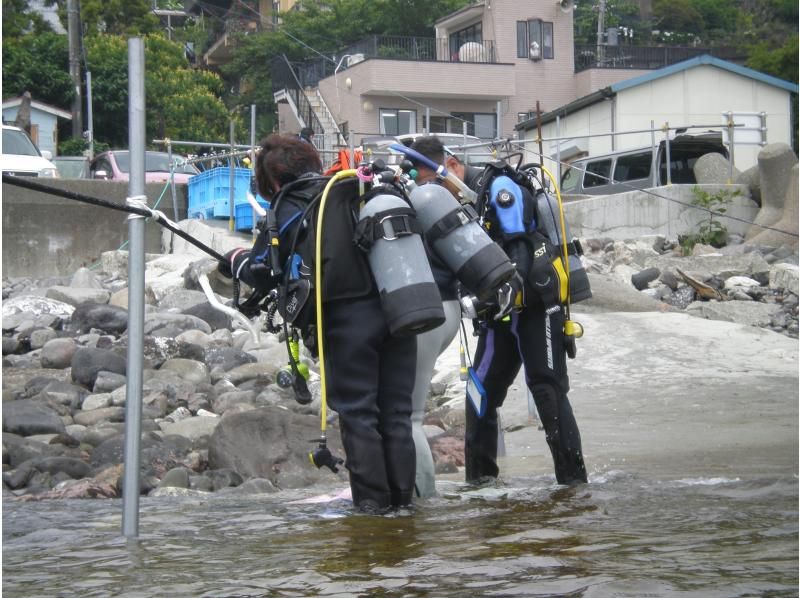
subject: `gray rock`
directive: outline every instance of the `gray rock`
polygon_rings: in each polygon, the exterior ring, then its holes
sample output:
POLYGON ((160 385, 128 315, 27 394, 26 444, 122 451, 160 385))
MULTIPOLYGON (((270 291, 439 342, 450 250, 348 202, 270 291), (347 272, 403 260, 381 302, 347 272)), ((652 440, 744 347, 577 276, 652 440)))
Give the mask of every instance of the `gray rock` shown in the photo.
POLYGON ((213 481, 204 475, 192 475, 189 480, 191 489, 202 492, 214 492, 214 485, 213 481))
POLYGON ((171 487, 182 488, 189 488, 190 484, 190 476, 193 472, 184 467, 175 467, 177 468, 170 469, 161 480, 158 485, 159 488, 171 487))
POLYGON ((209 381, 209 373, 206 364, 193 360, 178 358, 166 360, 162 365, 160 370, 165 371, 173 371, 182 379, 195 384, 209 381))
POLYGON ((54 338, 44 344, 39 360, 43 368, 52 368, 61 369, 70 367, 72 363, 72 359, 78 349, 78 345, 73 338, 54 338))
POLYGON ((91 411, 97 409, 104 408, 112 406, 112 401, 110 393, 99 393, 97 394, 92 394, 85 397, 81 407, 83 411, 91 411))
POLYGON ((67 457, 49 457, 36 461, 35 466, 39 471, 49 473, 52 475, 59 473, 63 473, 74 479, 78 479, 91 476, 92 472, 92 467, 87 463, 79 459, 67 457))
POLYGON ((21 345, 20 341, 15 338, 8 337, 2 336, 2 355, 9 355, 14 353, 20 349, 21 345))
POLYGON ((110 392, 119 388, 125 385, 128 379, 124 375, 104 370, 99 372, 98 373, 93 388, 93 392, 97 393, 110 392))
POLYGON ((67 303, 76 307, 83 303, 87 302, 104 304, 109 302, 111 293, 105 289, 77 288, 57 285, 49 288, 46 293, 46 297, 67 303))
POLYGON ((145 334, 160 337, 165 337, 174 338, 184 332, 197 329, 210 334, 212 329, 205 321, 190 315, 163 312, 161 313, 151 313, 146 315, 145 320, 145 334))
POLYGON ((39 393, 38 398, 69 407, 74 410, 80 408, 84 397, 89 393, 85 388, 65 382, 59 381, 51 381, 39 393))
POLYGON ((126 359, 113 351, 89 348, 80 348, 75 352, 71 364, 71 372, 72 380, 88 388, 92 388, 100 371, 107 371, 123 375, 126 375, 126 359))
POLYGON ((199 290, 194 290, 184 289, 164 296, 159 302, 159 307, 165 309, 177 309, 180 313, 185 313, 185 310, 202 303, 207 303, 207 299, 204 293, 199 290))
POLYGON ((57 332, 50 328, 36 329, 30 335, 30 345, 31 349, 40 349, 48 342, 55 339, 57 336, 57 332))
POLYGON ((75 309, 73 305, 52 298, 48 298, 34 295, 22 295, 3 301, 2 312, 3 320, 15 314, 26 314, 33 317, 44 314, 48 314, 63 317, 70 317, 75 309))
POLYGON ((219 489, 218 492, 222 494, 243 495, 253 495, 274 493, 279 490, 270 480, 261 478, 252 478, 245 481, 240 485, 235 487, 227 487, 219 489))
POLYGON ((128 311, 120 307, 93 302, 86 302, 77 306, 71 318, 70 329, 80 333, 86 333, 93 329, 99 330, 111 334, 121 334, 127 329, 128 321, 128 311))
POLYGON ((697 159, 693 167, 693 171, 698 184, 724 184, 736 180, 740 175, 739 171, 734 168, 733 173, 733 178, 729 177, 730 169, 730 165, 728 160, 721 153, 710 153, 704 155, 697 159))
POLYGON ((192 306, 183 310, 183 314, 194 316, 206 322, 213 332, 222 329, 229 329, 231 326, 231 318, 226 314, 212 307, 208 302, 204 302, 192 306))
POLYGON ((787 264, 776 264, 770 268, 769 277, 769 288, 785 289, 797 295, 799 291, 799 285, 798 281, 800 277, 800 270, 797 265, 787 264))
POLYGON ((182 436, 196 443, 203 437, 210 437, 222 419, 213 417, 194 416, 174 423, 165 422, 161 422, 160 426, 165 434, 173 434, 182 436))
POLYGON ((87 426, 92 426, 102 424, 108 422, 123 422, 125 415, 125 408, 113 406, 111 407, 104 407, 98 408, 88 411, 81 411, 74 414, 73 419, 76 424, 87 426))
POLYGON ((637 290, 641 291, 647 288, 650 282, 657 279, 660 274, 660 269, 652 267, 638 272, 631 276, 631 283, 637 290))
MULTIPOLYGON (((327 474, 308 467, 309 440, 319 436, 318 419, 313 416, 301 416, 276 407, 267 407, 242 413, 229 414, 222 418, 209 442, 209 465, 210 469, 230 468, 245 478, 256 477, 268 479, 281 488, 288 488, 308 485, 322 480, 327 474)), ((343 456, 338 433, 333 433, 329 428, 328 445, 333 453, 343 456)))
POLYGON ((761 201, 760 178, 758 165, 757 164, 740 173, 736 178, 734 182, 738 184, 746 185, 749 189, 751 198, 760 206, 761 205, 761 201))
POLYGON ((81 426, 84 430, 81 441, 95 447, 114 437, 121 435, 123 432, 124 425, 105 422, 89 427, 87 426, 81 426))
MULTIPOLYGON (((761 208, 755 219, 755 224, 751 227, 746 236, 747 241, 753 240, 764 231, 763 226, 771 226, 783 217, 785 199, 792 175, 792 169, 797 163, 797 159, 789 145, 782 143, 774 143, 764 147, 758 154, 758 162, 761 196, 761 208)), ((794 174, 795 180, 797 176, 796 170, 794 174)))
POLYGON ((251 406, 255 406, 256 402, 256 393, 252 391, 235 391, 222 394, 212 401, 212 407, 214 412, 221 415, 230 410, 244 405, 251 406))
POLYGON ((663 297, 664 302, 680 309, 685 309, 694 301, 696 294, 693 288, 688 286, 683 286, 674 291, 671 295, 663 297))
POLYGON ((229 347, 210 346, 205 351, 204 361, 210 369, 219 366, 225 371, 230 370, 238 366, 248 363, 255 363, 257 358, 243 351, 229 347))
POLYGON ((276 364, 256 363, 248 363, 236 367, 227 372, 226 376, 233 384, 238 386, 245 382, 252 380, 257 380, 269 383, 273 382, 280 366, 276 364))
POLYGON ((177 336, 175 340, 181 343, 185 343, 197 346, 203 351, 211 345, 214 341, 211 335, 205 333, 199 330, 189 330, 177 336))
POLYGON ((30 399, 23 399, 4 403, 2 411, 2 428, 4 432, 8 432, 22 436, 30 436, 36 434, 61 434, 66 432, 64 424, 58 412, 44 402, 30 399))
POLYGON ((772 318, 782 308, 778 305, 749 301, 738 301, 734 300, 722 302, 713 301, 705 302, 696 302, 688 306, 687 312, 707 319, 727 321, 752 326, 758 326, 762 327, 769 326, 772 318))
POLYGON ((75 272, 70 281, 69 286, 74 288, 103 289, 103 285, 95 274, 87 268, 81 267, 75 272))

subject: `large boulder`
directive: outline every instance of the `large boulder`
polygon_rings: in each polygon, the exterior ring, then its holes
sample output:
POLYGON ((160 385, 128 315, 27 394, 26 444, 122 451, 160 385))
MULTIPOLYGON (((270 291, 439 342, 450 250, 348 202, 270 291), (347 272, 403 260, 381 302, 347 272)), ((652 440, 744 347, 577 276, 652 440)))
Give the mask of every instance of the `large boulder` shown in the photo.
MULTIPOLYGON (((792 167, 784 198, 781 216, 772 224, 770 229, 762 229, 751 237, 750 241, 755 244, 776 247, 787 245, 797 247, 798 242, 798 166, 796 162, 792 167)), ((757 229, 754 225, 751 229, 757 229)))
POLYGON ((77 350, 72 358, 71 369, 72 380, 88 388, 93 388, 99 372, 104 371, 125 375, 127 363, 125 358, 114 351, 85 347, 77 350))
MULTIPOLYGON (((228 414, 222 417, 209 442, 209 467, 213 469, 230 468, 245 478, 267 478, 280 488, 302 487, 330 479, 331 471, 319 471, 309 463, 308 453, 315 448, 313 441, 320 436, 319 419, 314 416, 299 415, 274 406, 270 406, 243 412, 228 414)), ((338 431, 329 429, 328 446, 335 455, 344 458, 338 431)))
POLYGON ((3 403, 2 416, 2 431, 24 436, 29 436, 39 434, 62 434, 66 433, 64 424, 57 411, 44 402, 30 399, 24 399, 3 403))
POLYGON ((750 240, 763 231, 763 226, 771 226, 783 217, 785 198, 793 175, 796 183, 797 172, 792 169, 797 163, 797 158, 789 145, 782 143, 776 143, 765 146, 759 153, 758 161, 761 196, 761 209, 756 217, 755 222, 758 226, 752 226, 746 236, 746 240, 750 240))
POLYGON ((77 306, 71 317, 70 328, 77 332, 86 333, 93 329, 101 330, 106 333, 118 335, 123 333, 128 327, 128 311, 120 307, 103 303, 91 302, 86 302, 77 306))

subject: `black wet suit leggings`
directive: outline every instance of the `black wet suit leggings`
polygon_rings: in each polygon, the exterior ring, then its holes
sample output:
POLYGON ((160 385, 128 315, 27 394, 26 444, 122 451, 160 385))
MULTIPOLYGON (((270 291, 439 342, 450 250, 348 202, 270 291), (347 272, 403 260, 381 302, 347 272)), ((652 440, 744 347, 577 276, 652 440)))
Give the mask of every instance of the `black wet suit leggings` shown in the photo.
POLYGON ((333 301, 325 304, 323 315, 327 387, 327 396, 330 407, 338 413, 354 505, 365 506, 364 500, 373 501, 378 508, 411 504, 414 490, 416 457, 410 419, 412 407, 411 399, 415 377, 416 359, 416 337, 398 337, 390 335, 382 312, 379 296, 373 295, 362 299, 333 301))
POLYGON ((508 388, 513 382, 522 364, 525 368, 526 383, 532 392, 554 462, 556 480, 563 485, 587 481, 582 452, 580 433, 567 396, 569 389, 563 335, 563 312, 557 305, 547 311, 540 305, 534 304, 511 316, 511 321, 483 322, 474 360, 475 370, 487 393, 488 405, 485 414, 479 418, 468 400, 466 408, 466 425, 465 456, 467 481, 476 481, 485 476, 496 477, 499 472, 497 464, 497 410, 504 402, 508 388))

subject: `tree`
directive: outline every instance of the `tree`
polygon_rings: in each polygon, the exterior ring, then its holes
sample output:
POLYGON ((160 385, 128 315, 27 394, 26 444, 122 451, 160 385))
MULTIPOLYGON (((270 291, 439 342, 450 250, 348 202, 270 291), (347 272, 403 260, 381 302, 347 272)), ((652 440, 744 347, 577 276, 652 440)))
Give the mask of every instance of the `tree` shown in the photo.
MULTIPOLYGON (((145 37, 146 140, 166 138, 214 142, 227 138, 229 114, 220 97, 224 89, 218 76, 207 71, 191 69, 183 55, 183 46, 158 34, 145 37)), ((99 35, 86 39, 87 59, 92 74, 94 109, 94 127, 96 139, 116 147, 125 147, 128 143, 128 76, 127 40, 121 36, 99 35)))
POLYGON ((24 34, 32 33, 35 34, 52 31, 50 25, 44 20, 40 14, 34 11, 30 10, 29 3, 25 0, 2 0, 2 28, 4 37, 18 37, 24 34))
MULTIPOLYGON (((152 13, 152 0, 80 0, 80 10, 81 22, 86 36, 101 34, 128 35, 142 35, 158 31, 160 27, 159 18, 152 13)), ((67 24, 67 0, 46 0, 47 5, 57 5, 59 18, 62 24, 67 24)))
POLYGON ((4 98, 22 95, 26 91, 30 91, 33 99, 57 106, 69 106, 74 94, 73 86, 69 75, 69 65, 68 44, 66 36, 48 32, 36 34, 26 33, 19 36, 9 36, 4 33, 2 44, 3 54, 2 82, 4 98))

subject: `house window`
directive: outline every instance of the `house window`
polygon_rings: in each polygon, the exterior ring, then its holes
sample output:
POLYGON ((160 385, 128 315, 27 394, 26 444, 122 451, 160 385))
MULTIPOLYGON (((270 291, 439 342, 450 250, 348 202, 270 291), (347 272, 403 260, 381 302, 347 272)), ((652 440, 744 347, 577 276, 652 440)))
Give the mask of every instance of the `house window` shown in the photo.
POLYGON ((451 34, 449 37, 449 46, 451 58, 454 60, 458 60, 459 49, 467 42, 475 42, 481 44, 483 43, 482 34, 482 23, 479 22, 471 26, 451 34))
POLYGON ((461 133, 463 130, 462 125, 462 121, 467 121, 467 134, 471 135, 484 139, 494 139, 497 135, 497 118, 495 113, 457 113, 453 112, 454 119, 448 119, 458 123, 457 128, 451 132, 461 133))
POLYGON ((394 109, 380 109, 380 134, 385 135, 398 135, 412 133, 416 133, 416 127, 417 121, 416 110, 394 109))
POLYGON ((517 58, 529 58, 533 60, 548 59, 554 59, 554 44, 553 23, 541 21, 539 18, 526 21, 517 21, 517 58))

